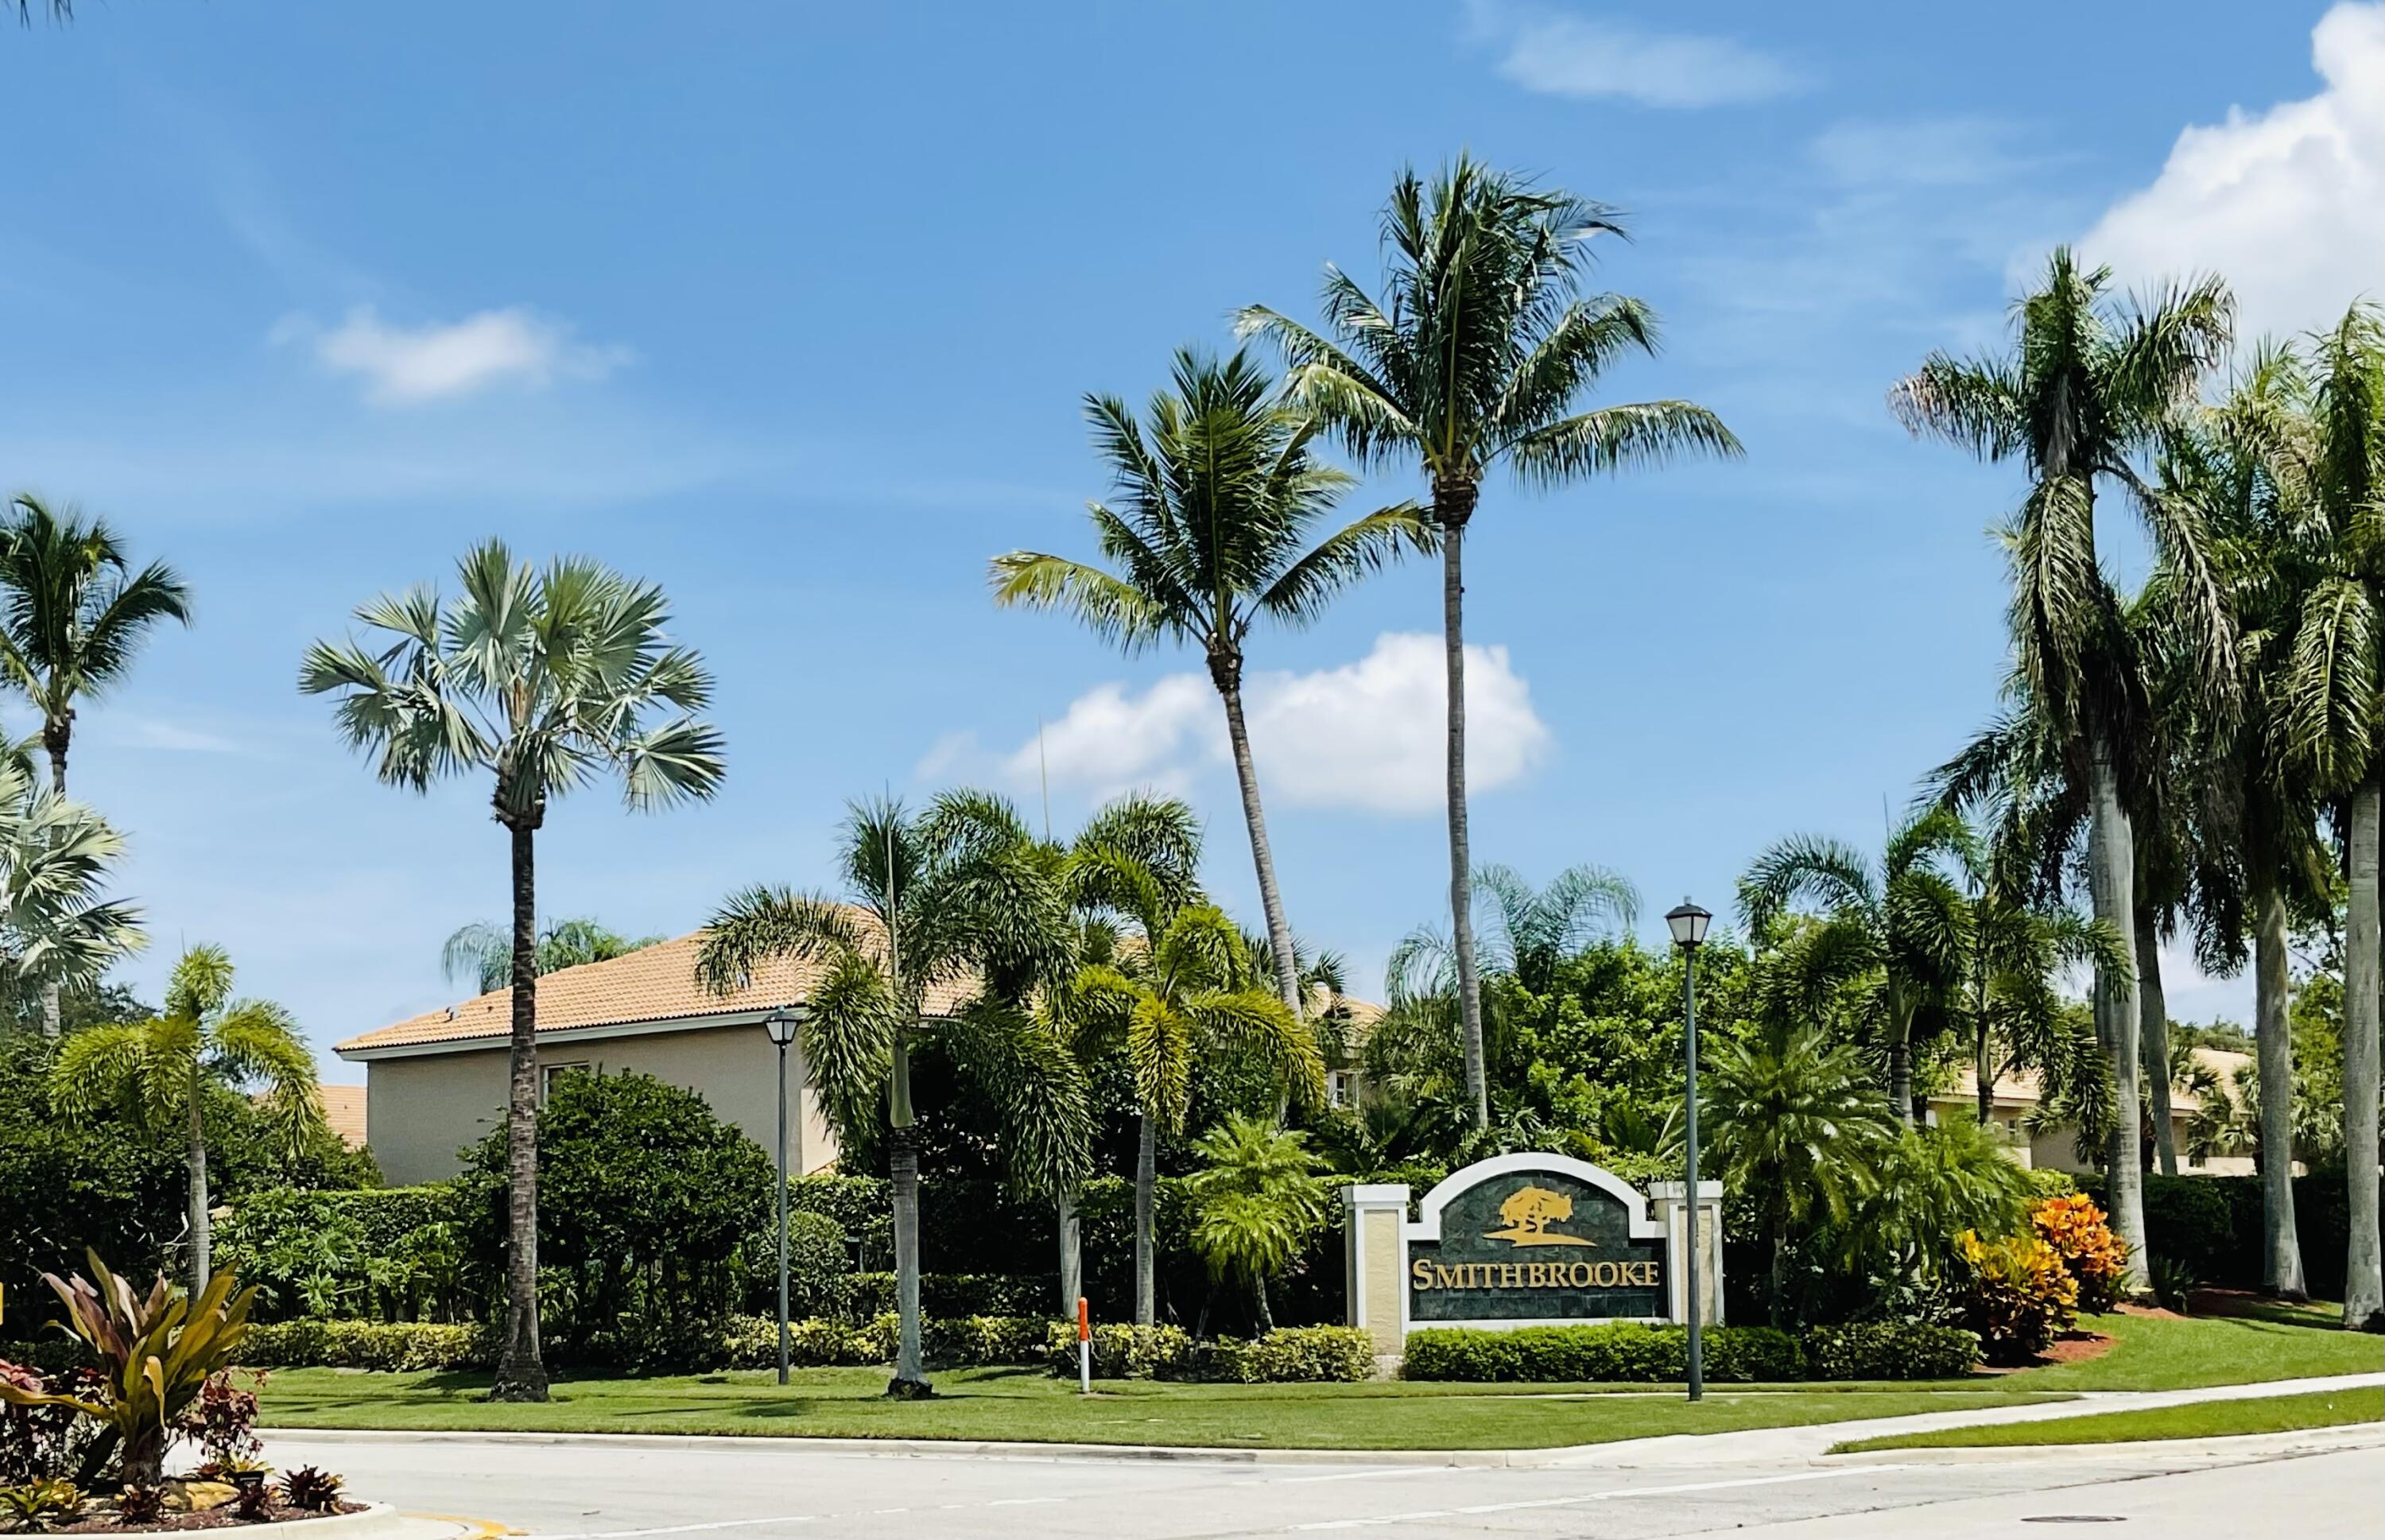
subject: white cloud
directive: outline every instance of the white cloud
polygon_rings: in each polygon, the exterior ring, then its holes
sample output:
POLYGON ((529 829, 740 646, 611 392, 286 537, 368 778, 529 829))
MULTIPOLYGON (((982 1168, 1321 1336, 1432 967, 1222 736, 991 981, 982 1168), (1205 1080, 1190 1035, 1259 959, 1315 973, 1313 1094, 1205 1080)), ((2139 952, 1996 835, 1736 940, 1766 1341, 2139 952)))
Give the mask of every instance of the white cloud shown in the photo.
POLYGON ((1473 32, 1501 47, 1500 73, 1533 92, 1580 98, 1617 97, 1650 106, 1689 108, 1767 100, 1799 92, 1808 83, 1802 71, 1773 56, 1726 36, 1645 31, 1626 23, 1587 18, 1536 6, 1477 0, 1468 8, 1473 32))
POLYGON ((2328 325, 2361 294, 2385 298, 2385 5, 2346 3, 2330 7, 2312 32, 2313 64, 2325 87, 2318 94, 2252 113, 2232 107, 2223 123, 2184 129, 2155 181, 2111 207, 2080 243, 2082 251, 2138 284, 2189 271, 2217 271, 2234 286, 2240 307, 2239 335, 2284 334, 2328 325))
MULTIPOLYGON (((1269 802, 1289 806, 1340 807, 1402 816, 1439 809, 1443 793, 1444 701, 1442 643, 1434 635, 1390 632, 1379 636, 1368 655, 1350 664, 1309 673, 1270 672, 1251 675, 1244 695, 1255 756, 1269 802)), ((1221 708, 1205 674, 1168 674, 1138 695, 1112 682, 1086 693, 1043 732, 1041 748, 1031 738, 1008 757, 1004 769, 1016 783, 1030 783, 1047 770, 1052 781, 1104 796, 1138 785, 1181 790, 1197 775, 1230 764, 1221 708)), ((1516 783, 1544 760, 1553 741, 1505 646, 1467 646, 1468 784, 1478 793, 1516 783)))
POLYGON ((335 373, 361 378, 368 399, 383 405, 411 405, 469 394, 503 382, 541 390, 558 379, 599 380, 628 360, 628 350, 574 342, 569 326, 518 307, 481 311, 456 322, 409 328, 383 321, 371 306, 352 308, 339 326, 326 331, 304 317, 287 319, 274 329, 272 341, 308 344, 320 363, 335 373))

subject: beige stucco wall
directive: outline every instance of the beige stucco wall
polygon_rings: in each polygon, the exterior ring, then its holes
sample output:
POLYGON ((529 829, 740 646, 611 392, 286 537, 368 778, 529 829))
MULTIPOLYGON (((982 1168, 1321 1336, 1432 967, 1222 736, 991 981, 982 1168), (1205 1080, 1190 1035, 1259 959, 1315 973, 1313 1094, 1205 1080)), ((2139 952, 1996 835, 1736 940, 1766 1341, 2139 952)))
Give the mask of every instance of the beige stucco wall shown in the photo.
MULTIPOLYGON (((387 1180, 394 1185, 436 1180, 456 1174, 458 1151, 502 1122, 506 1097, 507 1052, 501 1039, 454 1051, 374 1060, 368 1063, 368 1139, 387 1180)), ((602 1072, 640 1071, 698 1092, 720 1116, 769 1150, 776 1126, 776 1051, 758 1024, 736 1025, 540 1044, 543 1066, 583 1065, 602 1072)), ((835 1143, 814 1096, 805 1090, 800 1048, 789 1051, 790 1115, 789 1170, 808 1173, 833 1164, 835 1143)))

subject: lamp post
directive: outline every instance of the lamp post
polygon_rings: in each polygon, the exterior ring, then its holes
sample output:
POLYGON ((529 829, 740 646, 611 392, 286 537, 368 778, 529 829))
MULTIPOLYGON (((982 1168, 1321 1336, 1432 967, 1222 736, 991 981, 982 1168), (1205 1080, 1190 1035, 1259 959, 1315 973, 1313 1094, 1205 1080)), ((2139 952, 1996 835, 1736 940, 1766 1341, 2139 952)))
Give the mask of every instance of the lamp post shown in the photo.
POLYGON ((764 1019, 764 1026, 777 1052, 776 1221, 778 1253, 778 1384, 788 1384, 790 1362, 790 1305, 787 1154, 788 1135, 787 1052, 809 1013, 807 1006, 798 1003, 780 1007, 764 1019))
POLYGON ((1704 941, 1712 914, 1686 899, 1666 916, 1674 943, 1683 955, 1686 1084, 1685 1132, 1687 1233, 1684 1258, 1689 1401, 1697 1402, 1703 1398, 1702 1309, 1699 1287, 1700 1211, 1698 1127, 1697 1042, 1694 1017, 1694 974, 1696 952, 1704 941))

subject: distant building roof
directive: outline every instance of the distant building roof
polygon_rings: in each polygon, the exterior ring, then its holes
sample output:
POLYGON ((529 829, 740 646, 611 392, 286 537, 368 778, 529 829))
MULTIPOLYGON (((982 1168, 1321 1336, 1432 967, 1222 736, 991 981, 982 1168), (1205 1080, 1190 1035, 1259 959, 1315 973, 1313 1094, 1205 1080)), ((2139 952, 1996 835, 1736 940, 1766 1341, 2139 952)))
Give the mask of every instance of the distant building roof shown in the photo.
POLYGON ((351 1149, 364 1146, 368 1138, 366 1086, 357 1084, 326 1084, 318 1086, 327 1125, 351 1149))
MULTIPOLYGON (((2252 1058, 2251 1053, 2199 1046, 2191 1050, 2195 1061, 2217 1079, 2226 1094, 2232 1096, 2236 1072, 2252 1058)), ((2040 1076, 2033 1070, 2000 1078, 1993 1090, 1994 1101, 2009 1106, 2033 1106, 2041 1097, 2040 1076)), ((1978 1078, 1974 1070, 1967 1066, 1959 1070, 1946 1090, 1936 1094, 1935 1099, 1971 1101, 1976 1096, 1978 1078)), ((2182 1090, 2173 1092, 2173 1108, 2191 1109, 2200 1106, 2198 1097, 2182 1090)))

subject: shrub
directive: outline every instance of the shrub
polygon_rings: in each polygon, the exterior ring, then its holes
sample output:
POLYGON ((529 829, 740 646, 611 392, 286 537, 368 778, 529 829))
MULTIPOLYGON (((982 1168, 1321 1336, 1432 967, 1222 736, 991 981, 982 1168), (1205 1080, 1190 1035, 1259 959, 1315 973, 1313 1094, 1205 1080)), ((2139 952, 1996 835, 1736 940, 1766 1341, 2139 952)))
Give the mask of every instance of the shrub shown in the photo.
POLYGON ((1966 1327, 1977 1333, 1988 1362, 2005 1365, 2027 1362, 2041 1353, 2055 1335, 2075 1324, 2079 1286, 2051 1246, 2030 1234, 1987 1243, 1967 1230, 1957 1237, 1957 1259, 1960 1271, 1956 1299, 1966 1327))
POLYGON ((2105 1212, 2085 1195, 2073 1195, 2044 1199, 2032 1209, 2031 1221, 2038 1238, 2052 1249, 2077 1284, 2077 1308, 2094 1313, 2107 1312, 2119 1299, 2121 1277, 2129 1256, 2125 1243, 2109 1228, 2105 1212))
POLYGON ((280 1484, 280 1496, 288 1506, 316 1512, 331 1511, 336 1508, 344 1483, 343 1477, 308 1464, 289 1471, 280 1484))
POLYGON ((1800 1336, 1805 1377, 1815 1380, 1929 1380, 1968 1376, 1979 1362, 1980 1344, 1978 1335, 1967 1330, 1921 1322, 1873 1322, 1807 1328, 1800 1336))
MULTIPOLYGON (((1597 1382, 1670 1383, 1686 1379, 1688 1334, 1683 1327, 1624 1322, 1603 1325, 1529 1327, 1507 1331, 1430 1328, 1409 1335, 1402 1375, 1406 1379, 1471 1382, 1597 1382)), ((1799 1345, 1789 1333, 1767 1327, 1713 1327, 1703 1333, 1705 1378, 1719 1383, 1795 1380, 1803 1376, 1799 1345)))
POLYGON ((482 1325, 299 1320, 252 1327, 239 1355, 245 1365, 257 1368, 327 1367, 390 1371, 455 1371, 493 1368, 502 1339, 495 1329, 482 1325))
MULTIPOLYGON (((1093 1327, 1093 1372, 1097 1378, 1181 1380, 1194 1377, 1198 1362, 1193 1339, 1180 1328, 1166 1324, 1148 1326, 1116 1323, 1093 1327)), ((1046 1348, 1055 1372, 1073 1376, 1078 1371, 1077 1332, 1073 1322, 1053 1321, 1047 1329, 1046 1348)))
MULTIPOLYGON (((0 1401, 0 1485, 26 1485, 57 1475, 83 1475, 86 1459, 101 1450, 102 1426, 66 1403, 42 1401, 28 1403, 12 1400, 0 1401)), ((87 1369, 65 1371, 46 1377, 30 1367, 0 1359, 0 1381, 30 1396, 42 1396, 59 1389, 70 1390, 81 1399, 94 1398, 101 1390, 95 1371, 87 1369)))
MULTIPOLYGON (((256 1455, 262 1447, 253 1430, 260 1409, 255 1388, 242 1388, 234 1383, 230 1371, 210 1375, 199 1393, 173 1423, 174 1434, 197 1445, 209 1461, 225 1463, 256 1455)), ((253 1376, 256 1383, 262 1384, 263 1375, 253 1376)))
MULTIPOLYGON (((843 1308, 843 1296, 855 1276, 844 1227, 827 1213, 792 1208, 793 1183, 791 1179, 791 1206, 788 1217, 789 1313, 793 1320, 831 1313, 843 1308)), ((763 1223, 747 1232, 739 1248, 744 1274, 743 1296, 748 1312, 776 1316, 778 1245, 775 1215, 766 1206, 763 1223)))
MULTIPOLYGON (((1049 1317, 1057 1295, 1056 1275, 983 1273, 923 1273, 920 1280, 920 1309, 923 1316, 944 1317, 985 1315, 1049 1317)), ((860 1321, 894 1311, 895 1275, 890 1272, 849 1273, 824 1311, 860 1321)))
POLYGON ((1223 1336, 1205 1346, 1199 1357, 1198 1372, 1203 1379, 1231 1383, 1357 1383, 1372 1378, 1375 1369, 1375 1341, 1370 1332, 1352 1327, 1318 1326, 1277 1329, 1251 1342, 1223 1336))

